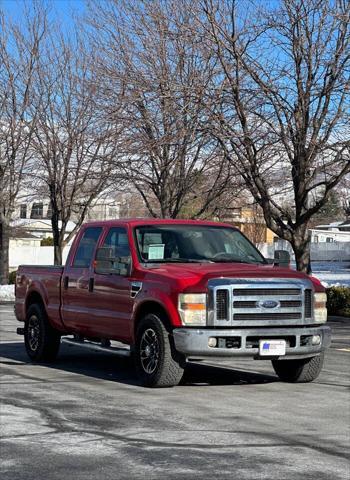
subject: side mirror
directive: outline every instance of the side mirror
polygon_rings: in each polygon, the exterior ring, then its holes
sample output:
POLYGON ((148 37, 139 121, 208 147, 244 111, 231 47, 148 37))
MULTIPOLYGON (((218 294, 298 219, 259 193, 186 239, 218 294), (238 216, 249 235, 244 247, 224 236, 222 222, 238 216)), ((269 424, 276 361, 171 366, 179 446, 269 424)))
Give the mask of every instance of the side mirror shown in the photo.
POLYGON ((130 276, 131 260, 130 255, 126 256, 117 255, 117 253, 114 248, 110 247, 102 247, 97 250, 95 264, 95 272, 99 274, 114 274, 124 276, 130 276))
POLYGON ((290 255, 288 251, 284 250, 275 250, 274 255, 274 265, 277 266, 289 268, 290 264, 290 255))

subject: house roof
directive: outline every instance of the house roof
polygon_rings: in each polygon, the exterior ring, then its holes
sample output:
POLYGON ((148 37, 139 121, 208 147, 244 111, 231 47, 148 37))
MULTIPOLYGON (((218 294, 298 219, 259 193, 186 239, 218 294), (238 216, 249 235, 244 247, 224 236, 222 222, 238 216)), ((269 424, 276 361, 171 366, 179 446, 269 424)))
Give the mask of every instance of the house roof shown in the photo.
POLYGON ((350 232, 341 230, 333 231, 328 230, 315 227, 308 230, 310 231, 318 233, 322 233, 330 235, 333 234, 338 235, 349 235, 350 233, 350 232))
POLYGON ((349 228, 350 226, 350 220, 348 219, 344 220, 346 221, 342 221, 332 222, 328 224, 317 225, 314 227, 312 228, 316 229, 325 230, 333 229, 337 229, 340 231, 342 231, 344 227, 349 228))
POLYGON ((10 238, 13 239, 17 240, 18 239, 31 239, 39 241, 41 241, 41 239, 37 236, 30 234, 31 233, 24 231, 23 231, 16 233, 17 232, 13 232, 10 234, 10 238))
POLYGON ((314 228, 320 229, 335 228, 339 227, 344 222, 340 221, 336 221, 338 222, 333 222, 328 224, 324 224, 315 226, 314 228))
MULTIPOLYGON (((37 229, 47 231, 52 231, 51 220, 47 219, 18 219, 11 222, 11 227, 19 227, 31 230, 37 229)), ((66 229, 67 232, 71 232, 75 227, 75 223, 71 221, 68 221, 66 229)), ((63 222, 58 221, 59 227, 60 229, 63 222)))

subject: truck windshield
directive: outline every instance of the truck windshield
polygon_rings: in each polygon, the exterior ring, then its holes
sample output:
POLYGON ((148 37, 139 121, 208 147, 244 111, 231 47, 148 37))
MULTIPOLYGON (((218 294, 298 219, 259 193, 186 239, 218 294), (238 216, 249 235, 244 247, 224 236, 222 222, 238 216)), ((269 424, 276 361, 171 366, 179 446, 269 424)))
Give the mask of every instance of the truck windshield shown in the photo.
POLYGON ((194 262, 201 262, 254 263, 265 264, 266 260, 247 238, 239 231, 229 227, 197 225, 146 225, 135 228, 138 251, 140 260, 147 263, 194 262))

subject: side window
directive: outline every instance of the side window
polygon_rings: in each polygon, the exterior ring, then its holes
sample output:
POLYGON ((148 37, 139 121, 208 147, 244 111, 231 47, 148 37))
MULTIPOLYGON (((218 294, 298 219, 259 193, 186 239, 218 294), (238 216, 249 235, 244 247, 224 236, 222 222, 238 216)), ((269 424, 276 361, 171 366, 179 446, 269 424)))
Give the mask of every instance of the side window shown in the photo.
POLYGON ((119 227, 115 227, 110 229, 104 242, 102 246, 104 248, 110 248, 115 256, 122 257, 130 257, 130 250, 127 233, 125 228, 119 227))
POLYGON ((73 264, 73 267, 89 267, 91 262, 94 251, 100 235, 102 231, 102 227, 92 227, 86 229, 83 235, 80 240, 75 256, 73 264))

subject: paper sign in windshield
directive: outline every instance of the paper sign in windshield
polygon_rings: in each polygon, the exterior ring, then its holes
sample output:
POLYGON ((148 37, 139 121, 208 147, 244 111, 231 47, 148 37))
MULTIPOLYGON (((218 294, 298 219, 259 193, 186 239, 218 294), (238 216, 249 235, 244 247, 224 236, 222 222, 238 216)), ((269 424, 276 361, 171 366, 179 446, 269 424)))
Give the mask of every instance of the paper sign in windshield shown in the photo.
POLYGON ((151 260, 157 260, 164 259, 164 249, 165 245, 163 244, 153 244, 149 245, 148 255, 148 259, 151 260))

